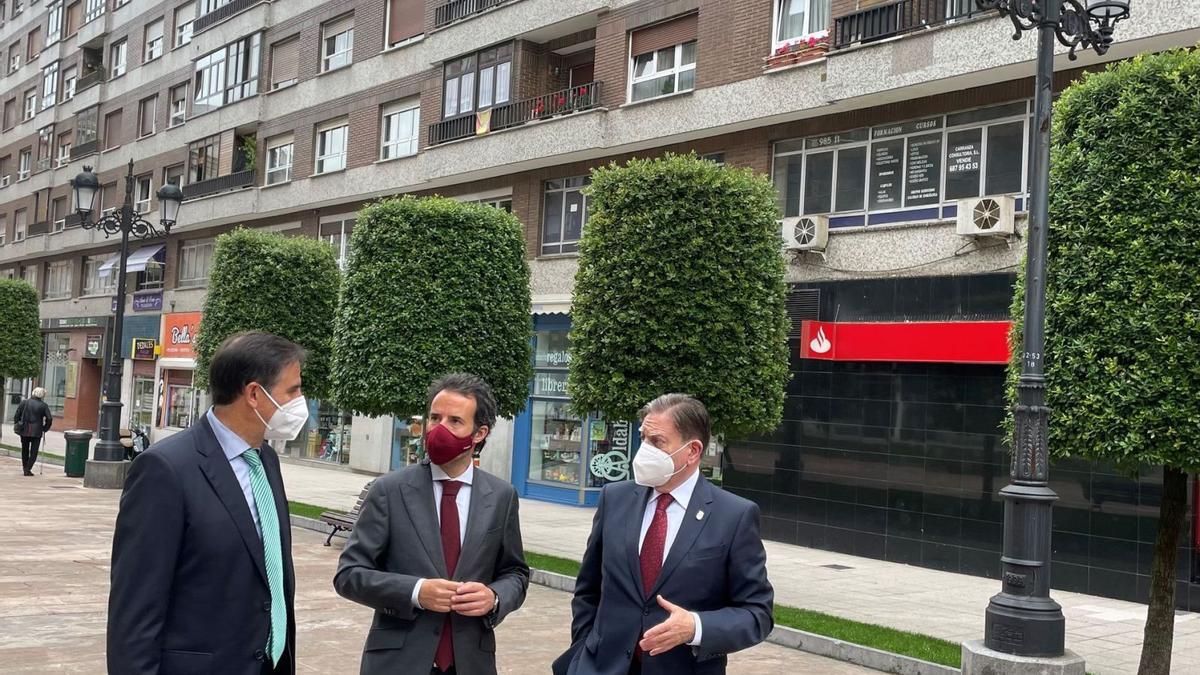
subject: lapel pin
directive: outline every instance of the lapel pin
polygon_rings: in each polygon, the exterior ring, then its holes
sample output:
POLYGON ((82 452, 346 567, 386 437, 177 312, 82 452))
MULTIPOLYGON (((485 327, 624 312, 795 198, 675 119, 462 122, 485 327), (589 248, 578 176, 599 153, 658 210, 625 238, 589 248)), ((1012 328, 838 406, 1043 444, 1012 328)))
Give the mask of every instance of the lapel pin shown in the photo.
POLYGON ((698 521, 703 520, 705 513, 701 510, 696 513, 696 518, 698 521))

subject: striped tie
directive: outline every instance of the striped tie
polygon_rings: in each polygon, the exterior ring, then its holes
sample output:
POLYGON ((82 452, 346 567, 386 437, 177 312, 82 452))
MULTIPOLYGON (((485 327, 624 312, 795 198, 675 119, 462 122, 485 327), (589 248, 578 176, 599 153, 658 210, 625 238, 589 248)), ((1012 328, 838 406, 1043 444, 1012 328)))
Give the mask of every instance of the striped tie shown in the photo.
POLYGON ((261 525, 265 565, 271 597, 271 629, 266 648, 276 666, 283 652, 286 640, 287 618, 284 595, 284 572, 279 519, 272 491, 257 449, 250 448, 242 455, 251 468, 250 477, 252 490, 261 525))

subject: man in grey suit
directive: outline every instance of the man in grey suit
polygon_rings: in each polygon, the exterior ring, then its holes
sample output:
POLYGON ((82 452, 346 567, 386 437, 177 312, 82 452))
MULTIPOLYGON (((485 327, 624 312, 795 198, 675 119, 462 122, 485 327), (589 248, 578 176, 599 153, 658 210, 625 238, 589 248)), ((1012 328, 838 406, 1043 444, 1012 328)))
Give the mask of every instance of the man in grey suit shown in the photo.
POLYGON ((364 675, 377 673, 489 675, 496 674, 494 627, 524 602, 530 571, 524 559, 518 516, 518 497, 510 484, 474 467, 474 452, 483 446, 496 418, 496 404, 489 384, 474 375, 450 374, 430 387, 425 446, 428 459, 375 480, 340 559, 334 585, 339 595, 377 610, 364 647, 360 671, 364 675))

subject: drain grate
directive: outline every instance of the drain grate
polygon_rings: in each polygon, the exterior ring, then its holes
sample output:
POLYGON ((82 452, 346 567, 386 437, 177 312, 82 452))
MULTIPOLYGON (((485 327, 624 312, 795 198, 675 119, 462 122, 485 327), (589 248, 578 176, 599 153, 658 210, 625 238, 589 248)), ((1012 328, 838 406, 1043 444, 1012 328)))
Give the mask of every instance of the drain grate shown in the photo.
POLYGON ((828 564, 824 565, 819 566, 821 567, 836 570, 850 570, 854 569, 853 567, 839 564, 828 564))

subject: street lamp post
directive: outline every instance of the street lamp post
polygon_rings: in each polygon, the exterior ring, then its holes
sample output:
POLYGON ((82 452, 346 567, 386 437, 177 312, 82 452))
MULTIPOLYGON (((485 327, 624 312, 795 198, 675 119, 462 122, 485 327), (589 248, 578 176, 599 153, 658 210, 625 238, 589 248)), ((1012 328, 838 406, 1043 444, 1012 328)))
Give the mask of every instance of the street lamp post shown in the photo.
POLYGON ((1031 196, 1028 231, 1023 342, 1017 404, 1014 409, 1015 432, 1010 484, 1000 492, 1005 502, 1001 592, 990 599, 985 622, 985 645, 990 650, 1023 657, 1058 657, 1064 655, 1065 621, 1060 605, 1049 597, 1052 507, 1058 497, 1048 484, 1048 421, 1050 410, 1045 404, 1044 363, 1045 296, 1053 66, 1055 40, 1070 48, 1069 58, 1076 59, 1076 49, 1091 49, 1103 56, 1113 42, 1114 25, 1129 16, 1129 0, 975 0, 981 9, 995 9, 1014 24, 1014 41, 1025 31, 1037 30, 1038 44, 1031 196))
MULTIPOLYGON (((101 408, 100 439, 95 446, 94 457, 95 462, 122 462, 126 455, 119 438, 121 403, 122 362, 121 351, 126 292, 127 262, 130 236, 142 239, 159 237, 169 233, 177 218, 183 197, 181 189, 173 184, 165 184, 157 193, 161 215, 161 229, 141 217, 134 211, 133 198, 135 180, 132 159, 128 165, 124 203, 119 212, 102 215, 94 221, 95 201, 101 185, 91 166, 83 166, 84 171, 71 181, 79 217, 83 228, 103 231, 106 237, 117 234, 121 236, 115 318, 108 358, 108 369, 104 386, 105 399, 101 408)), ((97 487, 122 487, 122 484, 97 485, 97 487)))

